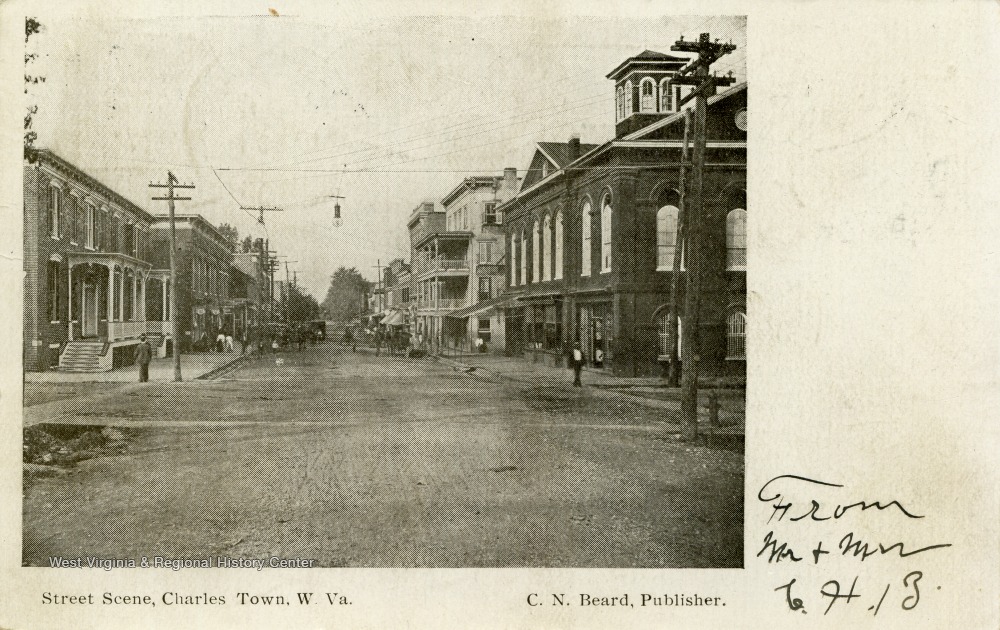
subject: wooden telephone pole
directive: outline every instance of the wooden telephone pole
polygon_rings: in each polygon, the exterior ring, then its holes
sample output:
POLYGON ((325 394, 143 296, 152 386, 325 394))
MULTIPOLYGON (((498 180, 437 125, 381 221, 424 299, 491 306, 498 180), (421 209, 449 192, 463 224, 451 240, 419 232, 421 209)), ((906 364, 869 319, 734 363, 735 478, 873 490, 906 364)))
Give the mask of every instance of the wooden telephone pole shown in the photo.
POLYGON ((149 183, 150 188, 168 188, 167 197, 152 197, 153 200, 168 200, 168 206, 170 230, 170 244, 169 261, 170 271, 169 304, 172 333, 172 350, 174 369, 174 382, 182 382, 180 355, 180 325, 177 306, 176 256, 175 206, 173 202, 190 200, 190 197, 178 197, 174 195, 174 189, 195 189, 194 184, 180 184, 172 172, 168 171, 167 184, 149 183))
POLYGON ((734 45, 711 42, 709 33, 702 33, 697 42, 677 41, 671 51, 698 53, 697 57, 670 79, 672 85, 691 85, 695 88, 678 103, 678 107, 695 98, 693 157, 690 186, 684 184, 687 197, 684 201, 687 262, 685 290, 684 323, 687 340, 681 350, 682 375, 681 380, 681 433, 685 440, 696 440, 698 435, 697 417, 698 411, 698 378, 701 277, 701 236, 704 213, 703 191, 707 128, 707 101, 718 85, 728 85, 734 82, 734 78, 711 76, 709 72, 711 64, 736 49, 734 45))

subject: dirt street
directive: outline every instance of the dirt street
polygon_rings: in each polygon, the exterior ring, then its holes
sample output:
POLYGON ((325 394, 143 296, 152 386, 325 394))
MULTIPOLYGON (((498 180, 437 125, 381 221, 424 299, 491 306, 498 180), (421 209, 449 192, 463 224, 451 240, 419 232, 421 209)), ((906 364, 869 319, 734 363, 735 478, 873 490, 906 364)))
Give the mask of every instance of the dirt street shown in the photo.
POLYGON ((23 564, 48 566, 50 556, 205 558, 209 556, 312 558, 318 566, 449 567, 742 567, 743 452, 682 444, 670 432, 662 410, 596 397, 565 382, 516 383, 494 375, 460 371, 432 360, 345 353, 332 343, 261 359, 218 380, 202 382, 130 384, 111 391, 75 386, 76 405, 38 385, 25 392, 32 411, 69 432, 89 430, 99 443, 100 425, 116 427, 114 449, 94 447, 93 456, 69 465, 70 474, 25 476, 23 564))

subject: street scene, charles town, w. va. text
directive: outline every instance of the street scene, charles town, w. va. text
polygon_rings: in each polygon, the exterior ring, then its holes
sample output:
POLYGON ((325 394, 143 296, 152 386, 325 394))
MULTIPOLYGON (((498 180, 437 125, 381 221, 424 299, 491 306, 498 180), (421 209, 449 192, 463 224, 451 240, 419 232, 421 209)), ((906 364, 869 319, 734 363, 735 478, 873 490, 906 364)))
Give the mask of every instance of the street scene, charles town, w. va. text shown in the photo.
POLYGON ((273 13, 245 18, 112 20, 30 17, 26 25, 23 283, 23 565, 49 567, 65 558, 132 559, 159 557, 188 562, 269 558, 314 567, 742 567, 745 405, 747 380, 747 134, 746 19, 732 16, 635 19, 402 18, 325 22, 273 13))

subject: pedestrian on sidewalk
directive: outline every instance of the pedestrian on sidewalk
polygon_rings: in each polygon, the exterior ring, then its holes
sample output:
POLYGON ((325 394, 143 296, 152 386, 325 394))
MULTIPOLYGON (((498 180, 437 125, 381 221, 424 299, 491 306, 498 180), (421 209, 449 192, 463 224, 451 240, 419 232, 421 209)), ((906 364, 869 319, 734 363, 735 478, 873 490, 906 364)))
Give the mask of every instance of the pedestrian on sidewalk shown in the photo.
POLYGON ((581 374, 583 363, 583 357, 579 342, 574 342, 571 357, 571 366, 574 372, 574 376, 573 387, 582 387, 581 374))
POLYGON ((139 382, 148 382, 149 378, 149 366, 152 356, 152 352, 150 344, 146 340, 145 334, 139 336, 140 342, 136 347, 134 353, 134 360, 139 366, 139 382))
POLYGON ((234 340, 231 334, 226 333, 225 338, 225 352, 234 352, 235 349, 234 344, 234 340))

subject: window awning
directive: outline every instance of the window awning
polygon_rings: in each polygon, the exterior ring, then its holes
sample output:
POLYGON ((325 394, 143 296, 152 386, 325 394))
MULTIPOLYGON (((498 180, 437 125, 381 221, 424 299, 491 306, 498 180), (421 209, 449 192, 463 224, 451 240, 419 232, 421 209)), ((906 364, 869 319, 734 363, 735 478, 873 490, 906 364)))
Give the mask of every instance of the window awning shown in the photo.
POLYGON ((504 306, 513 302, 514 298, 507 296, 500 296, 487 300, 481 301, 473 305, 448 313, 445 317, 457 318, 461 319, 469 316, 473 314, 477 314, 504 306))
POLYGON ((387 315, 381 319, 380 323, 383 325, 396 326, 405 324, 405 319, 403 311, 397 310, 390 310, 387 315))

